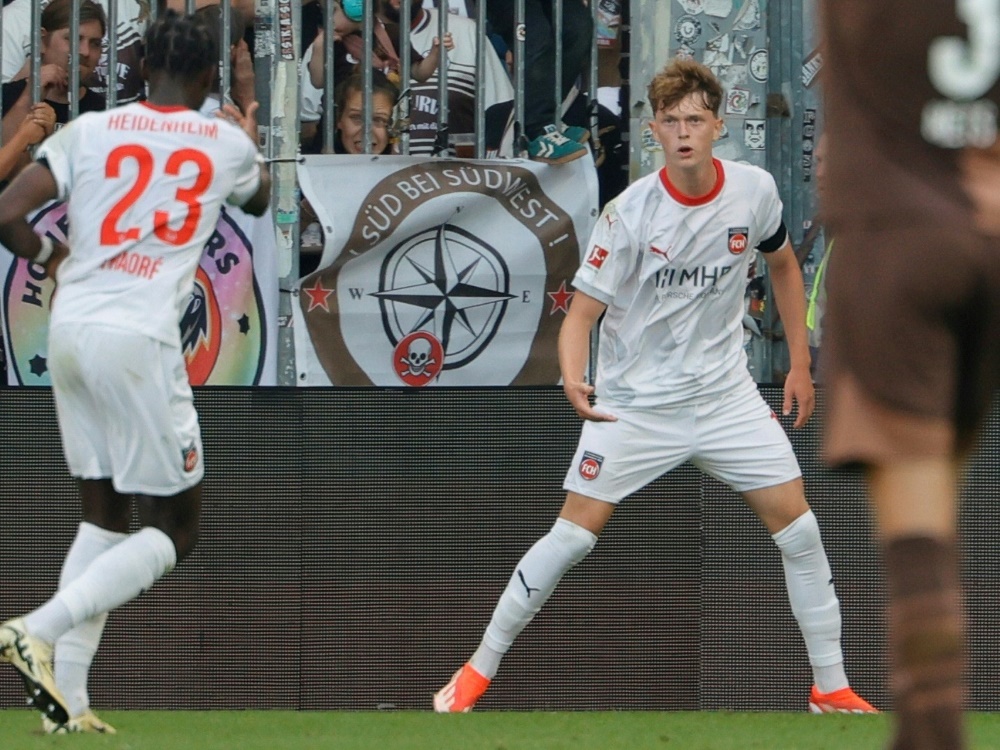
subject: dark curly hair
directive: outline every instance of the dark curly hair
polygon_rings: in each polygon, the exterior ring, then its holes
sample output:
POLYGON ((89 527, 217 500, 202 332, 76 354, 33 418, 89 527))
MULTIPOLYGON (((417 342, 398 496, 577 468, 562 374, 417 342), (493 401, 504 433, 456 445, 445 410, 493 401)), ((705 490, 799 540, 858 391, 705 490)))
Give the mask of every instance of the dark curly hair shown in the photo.
POLYGON ((145 64, 150 71, 160 70, 176 76, 194 75, 216 66, 219 59, 217 31, 212 29, 200 16, 185 16, 168 9, 156 22, 150 25, 144 37, 144 48, 145 64))

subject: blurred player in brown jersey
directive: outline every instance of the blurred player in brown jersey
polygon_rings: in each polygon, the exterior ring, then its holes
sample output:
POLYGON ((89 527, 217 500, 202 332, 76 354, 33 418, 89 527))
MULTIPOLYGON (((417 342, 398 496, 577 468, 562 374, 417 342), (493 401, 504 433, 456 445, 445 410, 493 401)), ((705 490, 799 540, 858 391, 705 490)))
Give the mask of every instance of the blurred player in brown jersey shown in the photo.
POLYGON ((957 509, 962 466, 988 408, 1000 371, 1000 150, 997 143, 997 115, 1000 96, 1000 0, 825 0, 822 14, 829 144, 825 213, 838 244, 828 270, 829 303, 824 341, 829 402, 826 450, 829 462, 864 466, 881 538, 889 580, 892 687, 898 725, 893 750, 964 748, 962 723, 964 632, 958 564, 957 509))

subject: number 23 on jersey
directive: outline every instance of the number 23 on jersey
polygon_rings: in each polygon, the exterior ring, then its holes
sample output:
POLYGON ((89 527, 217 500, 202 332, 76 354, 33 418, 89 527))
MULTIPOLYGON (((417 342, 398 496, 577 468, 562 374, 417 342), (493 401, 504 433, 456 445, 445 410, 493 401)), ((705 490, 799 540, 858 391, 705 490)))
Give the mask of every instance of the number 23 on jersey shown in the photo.
POLYGON ((193 164, 197 168, 192 173, 192 185, 176 188, 173 198, 184 211, 183 221, 176 228, 169 225, 171 213, 157 208, 150 217, 153 223, 153 233, 163 242, 177 246, 187 244, 196 233, 202 213, 201 198, 211 185, 213 177, 213 164, 205 153, 196 149, 185 148, 172 152, 162 165, 156 164, 154 156, 146 147, 136 144, 127 144, 114 148, 108 156, 105 166, 105 177, 109 179, 122 179, 123 164, 133 161, 136 171, 133 182, 123 197, 117 201, 101 222, 100 241, 104 246, 116 246, 128 241, 136 241, 149 231, 135 225, 126 225, 125 215, 151 188, 156 189, 154 180, 162 175, 174 177, 179 176, 185 164, 193 164))

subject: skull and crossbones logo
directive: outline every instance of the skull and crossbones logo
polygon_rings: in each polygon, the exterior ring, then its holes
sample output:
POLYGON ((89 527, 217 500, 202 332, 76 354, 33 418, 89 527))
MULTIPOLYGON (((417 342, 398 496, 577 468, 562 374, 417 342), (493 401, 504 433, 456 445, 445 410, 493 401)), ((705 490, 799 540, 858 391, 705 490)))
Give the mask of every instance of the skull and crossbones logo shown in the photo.
POLYGON ((396 345, 394 356, 395 370, 398 376, 408 385, 418 387, 428 384, 438 376, 444 364, 444 353, 442 344, 434 335, 426 331, 420 330, 408 335, 396 345))
POLYGON ((428 378, 433 377, 428 369, 433 367, 438 362, 432 355, 432 346, 431 341, 425 338, 414 338, 409 345, 406 355, 400 358, 400 363, 406 366, 402 373, 403 376, 422 376, 428 378))

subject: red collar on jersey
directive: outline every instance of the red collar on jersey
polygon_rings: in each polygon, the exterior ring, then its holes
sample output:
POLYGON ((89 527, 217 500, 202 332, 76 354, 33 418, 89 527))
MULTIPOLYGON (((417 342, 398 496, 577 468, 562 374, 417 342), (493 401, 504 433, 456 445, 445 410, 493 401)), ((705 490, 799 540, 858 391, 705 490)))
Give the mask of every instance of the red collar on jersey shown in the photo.
POLYGON ((142 101, 141 104, 157 112, 166 113, 186 111, 190 111, 190 108, 183 105, 158 105, 151 103, 148 101, 142 101))
POLYGON ((700 196, 689 196, 680 191, 671 181, 664 166, 660 171, 660 179, 668 194, 678 202, 686 206, 698 206, 707 204, 719 195, 725 182, 725 174, 723 165, 718 159, 712 158, 716 173, 716 182, 709 192, 700 196))

